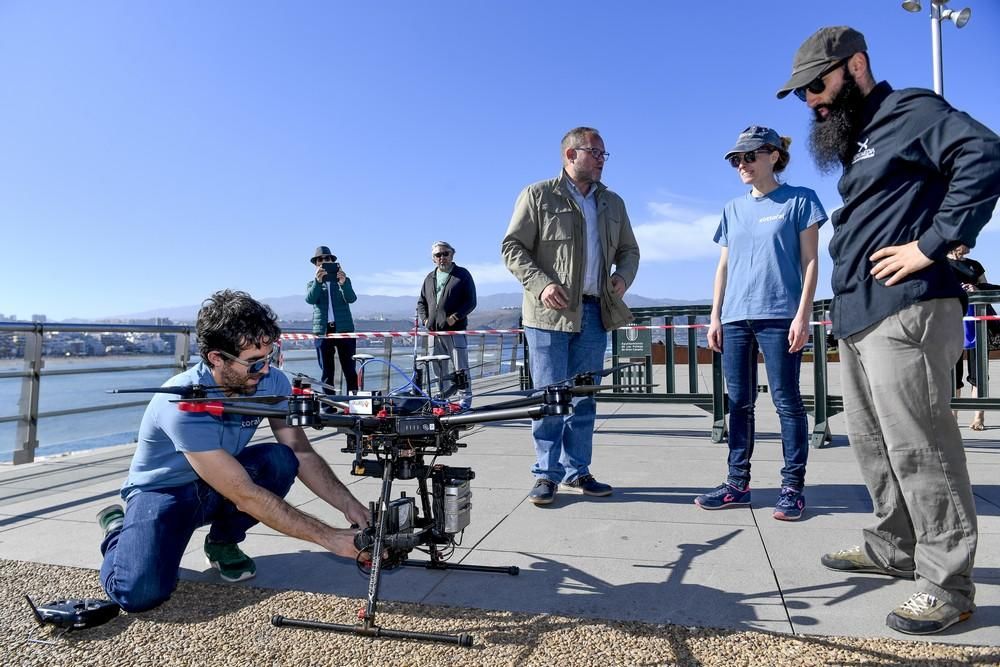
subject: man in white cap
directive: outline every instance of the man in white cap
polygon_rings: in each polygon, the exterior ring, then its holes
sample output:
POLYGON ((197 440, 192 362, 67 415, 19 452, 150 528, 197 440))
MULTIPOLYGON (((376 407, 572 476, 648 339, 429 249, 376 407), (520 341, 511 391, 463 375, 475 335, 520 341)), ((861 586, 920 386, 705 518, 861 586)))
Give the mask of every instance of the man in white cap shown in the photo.
MULTIPOLYGON (((435 268, 425 278, 417 305, 417 315, 429 331, 460 331, 468 328, 468 315, 477 307, 476 287, 470 272, 454 263, 455 248, 445 241, 438 241, 432 244, 431 253, 435 268)), ((448 354, 456 369, 469 371, 467 340, 464 334, 434 336, 434 354, 448 354)), ((450 374, 449 361, 434 362, 435 377, 444 378, 442 392, 448 392, 454 382, 446 377, 450 374)), ((471 406, 471 378, 463 391, 462 407, 467 408, 471 406)))

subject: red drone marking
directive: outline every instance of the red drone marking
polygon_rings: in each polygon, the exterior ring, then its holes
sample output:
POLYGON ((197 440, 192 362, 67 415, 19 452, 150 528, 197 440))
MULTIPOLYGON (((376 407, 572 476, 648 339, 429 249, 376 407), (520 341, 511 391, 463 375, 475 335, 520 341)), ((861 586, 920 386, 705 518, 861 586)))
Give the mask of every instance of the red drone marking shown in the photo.
POLYGON ((225 405, 221 402, 198 402, 182 401, 178 403, 178 410, 189 412, 202 412, 217 416, 221 416, 225 410, 225 405))

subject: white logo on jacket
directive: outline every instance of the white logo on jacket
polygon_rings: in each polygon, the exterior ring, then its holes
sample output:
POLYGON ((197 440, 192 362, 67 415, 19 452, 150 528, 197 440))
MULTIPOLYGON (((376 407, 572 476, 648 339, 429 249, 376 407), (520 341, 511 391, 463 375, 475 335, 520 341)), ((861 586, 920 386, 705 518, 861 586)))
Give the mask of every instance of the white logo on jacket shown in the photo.
POLYGON ((852 164, 862 160, 871 158, 875 156, 875 148, 869 148, 868 144, 871 138, 867 138, 862 141, 856 142, 858 145, 858 151, 852 160, 852 164))

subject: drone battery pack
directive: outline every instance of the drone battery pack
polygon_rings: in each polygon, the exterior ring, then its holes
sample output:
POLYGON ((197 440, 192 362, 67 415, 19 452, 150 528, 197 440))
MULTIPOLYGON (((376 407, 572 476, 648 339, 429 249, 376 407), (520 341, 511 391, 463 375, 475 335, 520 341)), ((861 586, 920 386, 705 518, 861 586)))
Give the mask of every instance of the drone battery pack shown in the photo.
POLYGON ((461 532, 471 522, 471 500, 472 494, 469 480, 449 480, 445 485, 444 507, 445 513, 445 532, 453 534, 461 532))
POLYGON ((437 430, 437 423, 435 418, 431 417, 405 417, 398 420, 397 431, 400 436, 424 436, 433 435, 437 430))

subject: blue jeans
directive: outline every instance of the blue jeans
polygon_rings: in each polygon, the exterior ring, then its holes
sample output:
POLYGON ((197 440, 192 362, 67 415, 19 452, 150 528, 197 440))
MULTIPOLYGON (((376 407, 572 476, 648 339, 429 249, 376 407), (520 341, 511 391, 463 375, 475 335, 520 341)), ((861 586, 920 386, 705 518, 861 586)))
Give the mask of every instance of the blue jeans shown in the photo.
MULTIPOLYGON (((584 302, 580 333, 572 333, 525 327, 525 335, 528 342, 532 380, 535 388, 566 380, 579 372, 602 370, 608 335, 602 325, 599 303, 584 302)), ((596 413, 596 402, 593 395, 575 397, 573 401, 574 411, 571 415, 546 417, 532 422, 536 461, 531 471, 537 478, 545 478, 556 483, 564 481, 569 482, 588 474, 592 456, 593 432, 596 413)), ((600 378, 595 376, 594 382, 599 384, 600 378)))
MULTIPOLYGON (((235 505, 199 478, 185 485, 135 493, 128 500, 122 529, 108 534, 101 545, 103 561, 99 577, 107 595, 125 611, 136 612, 150 609, 167 600, 176 586, 180 562, 191 536, 197 528, 211 523, 208 540, 219 543, 239 543, 245 539, 247 529, 259 522, 255 518, 238 510, 235 505)), ((256 484, 283 498, 290 490, 298 470, 298 459, 288 446, 273 443, 248 446, 236 457, 256 484)))
POLYGON ((784 460, 785 464, 781 471, 783 485, 803 490, 809 445, 807 419, 800 393, 799 383, 801 352, 790 354, 788 336, 791 319, 770 319, 766 320, 744 320, 723 324, 723 367, 729 399, 729 432, 728 482, 743 488, 750 483, 750 461, 754 448, 755 419, 754 408, 757 395, 758 351, 763 353, 769 388, 779 417, 784 460))

